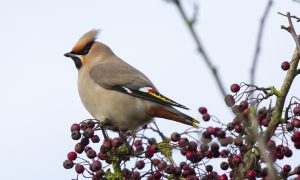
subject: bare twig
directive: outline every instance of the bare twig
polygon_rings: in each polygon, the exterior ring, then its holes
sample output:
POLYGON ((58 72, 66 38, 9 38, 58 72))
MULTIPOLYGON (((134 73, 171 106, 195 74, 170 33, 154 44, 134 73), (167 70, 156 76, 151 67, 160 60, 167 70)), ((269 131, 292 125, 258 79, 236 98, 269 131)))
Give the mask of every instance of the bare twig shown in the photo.
POLYGON ((198 51, 202 56, 206 64, 209 68, 210 69, 213 76, 216 81, 220 91, 223 96, 227 95, 223 84, 218 74, 218 72, 216 68, 212 63, 211 59, 208 56, 200 40, 199 36, 196 32, 194 28, 194 25, 196 18, 195 19, 197 12, 197 8, 195 8, 195 13, 192 19, 189 19, 186 14, 186 13, 183 8, 180 0, 173 0, 172 2, 175 4, 181 15, 191 34, 197 46, 198 51))
MULTIPOLYGON (((292 18, 296 19, 298 23, 299 21, 300 23, 300 18, 296 16, 289 16, 292 18)), ((283 16, 288 17, 287 15, 280 12, 277 13, 283 16)))
POLYGON ((262 17, 261 17, 259 29, 257 38, 255 51, 254 55, 250 72, 250 81, 253 86, 255 83, 255 75, 260 52, 261 48, 261 41, 263 34, 263 32, 265 25, 266 20, 270 11, 271 7, 273 3, 273 0, 269 0, 265 9, 262 17))
POLYGON ((283 112, 285 100, 293 81, 297 74, 297 70, 300 54, 299 56, 300 45, 299 38, 295 31, 291 18, 290 13, 287 13, 286 15, 288 19, 289 25, 289 27, 281 26, 281 28, 287 30, 292 36, 295 41, 296 45, 296 48, 293 55, 290 68, 287 73, 285 79, 279 92, 277 98, 274 111, 273 116, 269 124, 269 125, 264 134, 264 138, 267 142, 272 136, 277 128, 278 124, 282 121, 282 117, 281 117, 283 112))

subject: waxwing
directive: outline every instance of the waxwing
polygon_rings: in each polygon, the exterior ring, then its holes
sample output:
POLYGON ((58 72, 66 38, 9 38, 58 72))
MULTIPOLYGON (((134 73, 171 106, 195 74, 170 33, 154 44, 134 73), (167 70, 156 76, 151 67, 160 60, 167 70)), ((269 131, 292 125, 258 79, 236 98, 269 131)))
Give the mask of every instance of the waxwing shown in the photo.
POLYGON ((188 108, 162 95, 148 78, 141 72, 130 65, 114 54, 114 52, 106 45, 100 42, 96 41, 98 30, 91 30, 82 36, 75 45, 70 52, 65 54, 66 57, 69 57, 73 60, 78 71, 78 88, 80 97, 82 102, 90 114, 96 119, 101 122, 108 122, 121 129, 135 130, 151 121, 155 117, 172 120, 198 128, 199 121, 185 114, 174 108, 175 107, 186 109, 188 108))

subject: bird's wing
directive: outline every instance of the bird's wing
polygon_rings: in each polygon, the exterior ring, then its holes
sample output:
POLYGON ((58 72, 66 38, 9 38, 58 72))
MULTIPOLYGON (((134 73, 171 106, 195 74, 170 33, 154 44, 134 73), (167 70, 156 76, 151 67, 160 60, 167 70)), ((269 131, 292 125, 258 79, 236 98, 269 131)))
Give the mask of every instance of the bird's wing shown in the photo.
POLYGON ((137 70, 130 66, 120 64, 112 63, 103 63, 105 64, 100 64, 92 68, 89 74, 91 79, 95 80, 95 83, 104 88, 113 90, 130 95, 136 97, 168 106, 174 106, 186 109, 188 108, 160 94, 150 80, 143 74, 137 70))

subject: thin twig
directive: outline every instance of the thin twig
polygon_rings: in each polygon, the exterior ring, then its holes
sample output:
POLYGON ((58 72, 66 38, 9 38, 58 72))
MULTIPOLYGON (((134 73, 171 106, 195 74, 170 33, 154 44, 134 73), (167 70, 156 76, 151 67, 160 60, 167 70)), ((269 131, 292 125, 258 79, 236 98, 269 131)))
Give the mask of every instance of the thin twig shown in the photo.
POLYGON ((257 67, 257 63, 258 61, 261 48, 261 41, 263 34, 264 29, 266 20, 270 11, 271 7, 273 3, 273 0, 269 0, 265 9, 262 17, 261 17, 259 29, 257 38, 255 51, 254 55, 250 72, 250 81, 253 86, 255 83, 255 76, 257 67))
MULTIPOLYGON (((298 23, 299 21, 300 23, 300 18, 296 16, 289 16, 292 18, 296 19, 298 23)), ((283 16, 288 17, 287 15, 280 12, 276 12, 279 14, 283 16)))
MULTIPOLYGON (((226 92, 221 80, 218 74, 218 72, 216 68, 212 63, 211 59, 208 56, 200 40, 199 36, 196 32, 194 28, 195 18, 193 18, 191 20, 187 17, 186 13, 183 8, 180 0, 173 0, 173 1, 180 13, 192 36, 197 46, 198 51, 202 56, 206 64, 209 68, 210 69, 213 76, 216 81, 220 91, 221 91, 221 93, 224 97, 226 94, 226 92)), ((195 8, 195 14, 197 14, 197 8, 195 8)), ((193 16, 195 17, 195 15, 193 16)))

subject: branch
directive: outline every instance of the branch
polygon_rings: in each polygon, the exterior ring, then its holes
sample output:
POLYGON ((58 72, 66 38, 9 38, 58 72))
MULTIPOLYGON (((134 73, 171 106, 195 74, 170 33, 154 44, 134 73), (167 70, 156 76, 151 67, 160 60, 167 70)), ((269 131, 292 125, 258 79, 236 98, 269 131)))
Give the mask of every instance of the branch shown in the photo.
POLYGON ((267 5, 265 9, 262 17, 261 17, 259 29, 256 43, 256 47, 255 51, 251 68, 250 73, 250 82, 253 86, 255 83, 255 76, 257 63, 259 56, 261 48, 261 41, 263 34, 263 32, 265 25, 266 20, 270 11, 271 7, 273 3, 273 0, 269 0, 267 5))
MULTIPOLYGON (((195 31, 194 26, 195 20, 195 15, 191 20, 187 17, 186 13, 183 9, 182 4, 181 6, 180 0, 173 0, 172 2, 175 4, 179 11, 181 15, 191 34, 197 46, 198 51, 203 58, 207 66, 208 66, 212 73, 215 80, 216 81, 220 91, 221 91, 221 93, 224 97, 226 94, 226 92, 221 80, 218 74, 218 72, 216 68, 212 63, 211 59, 208 56, 206 52, 203 47, 202 43, 198 35, 195 31)), ((197 11, 194 13, 197 14, 197 11)), ((198 8, 194 9, 197 10, 197 9, 198 8)))
POLYGON ((273 135, 278 125, 282 120, 282 114, 286 97, 288 93, 294 79, 297 74, 297 69, 300 57, 299 54, 300 45, 299 38, 296 33, 293 25, 291 19, 290 13, 287 13, 288 20, 289 24, 289 27, 281 26, 281 28, 287 30, 292 36, 295 41, 296 45, 296 46, 292 59, 290 68, 287 73, 285 79, 279 92, 278 98, 277 98, 274 110, 273 116, 270 122, 268 127, 265 132, 263 137, 266 143, 273 135))

